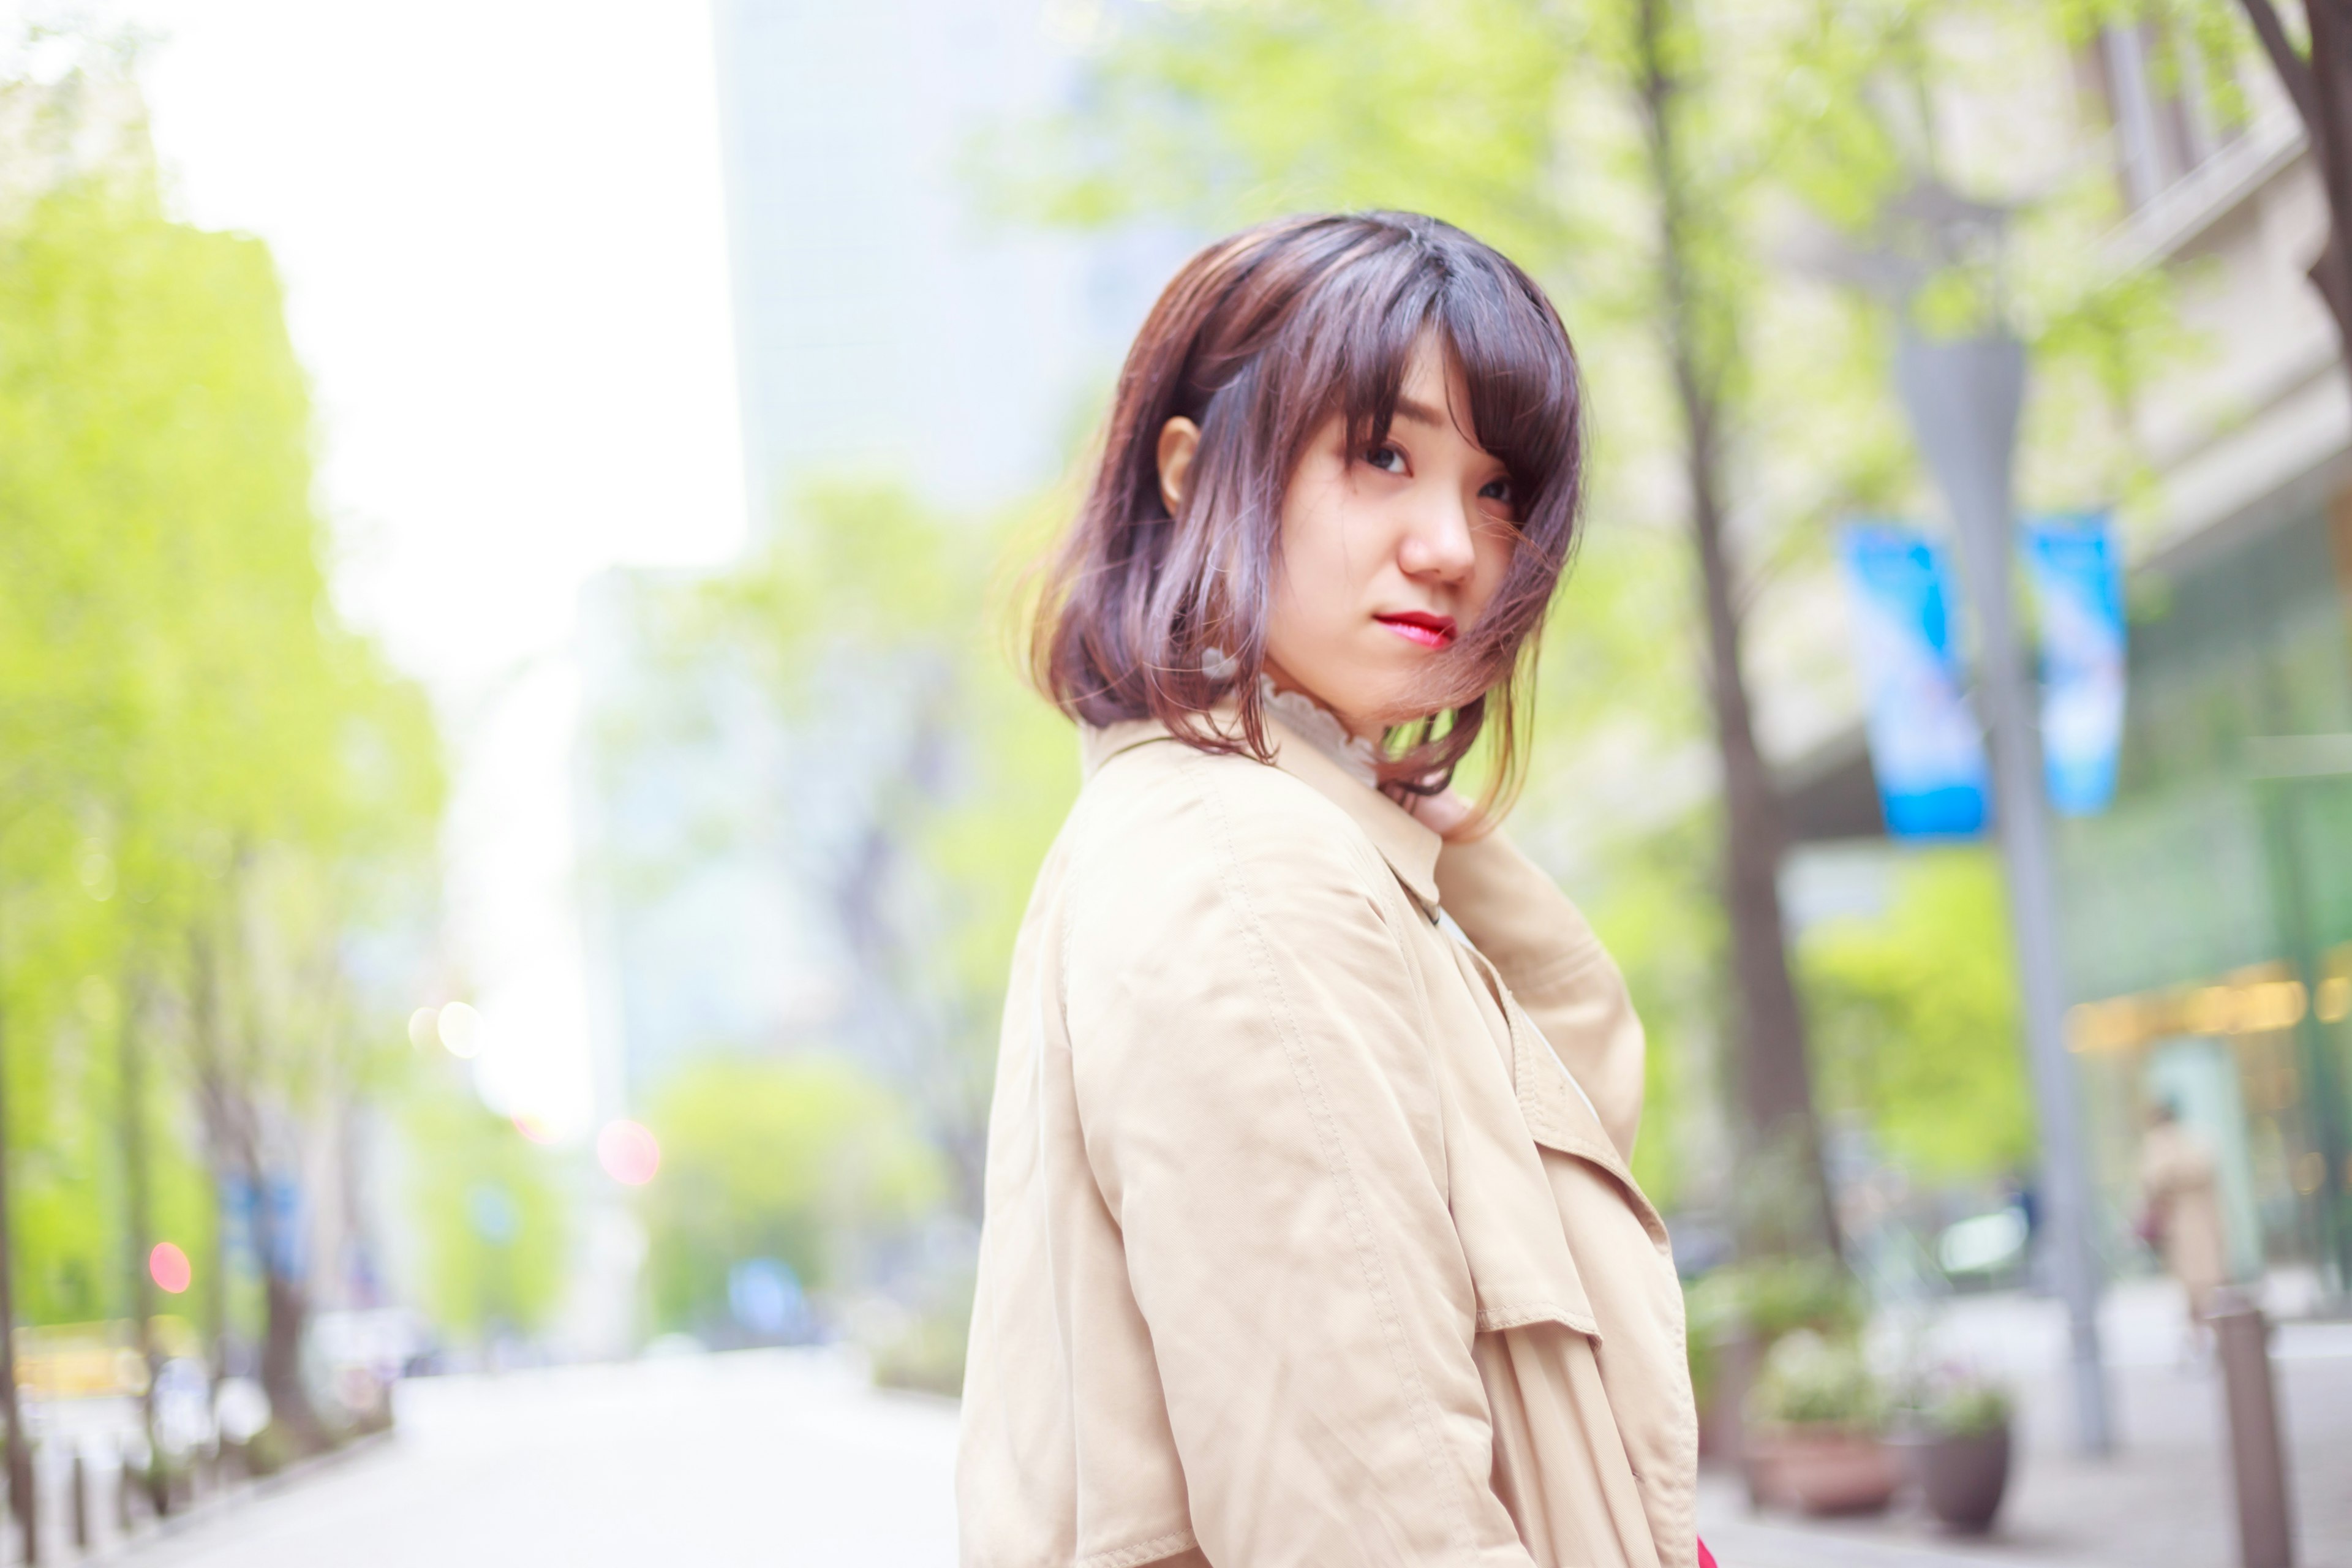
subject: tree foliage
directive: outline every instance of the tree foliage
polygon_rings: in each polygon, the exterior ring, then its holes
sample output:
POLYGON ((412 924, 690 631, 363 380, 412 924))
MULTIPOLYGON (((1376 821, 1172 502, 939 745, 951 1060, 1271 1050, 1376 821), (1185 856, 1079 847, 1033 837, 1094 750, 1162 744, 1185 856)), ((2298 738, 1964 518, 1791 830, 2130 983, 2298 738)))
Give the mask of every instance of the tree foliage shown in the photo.
POLYGON ((1872 919, 1851 917, 1823 922, 1807 932, 1800 950, 1824 1094, 1829 1105, 1869 1128, 1886 1155, 1924 1183, 1979 1181, 2013 1173, 2032 1161, 2034 1124, 2016 998, 2011 943, 2000 869, 1981 847, 1915 852, 1900 865, 1887 910, 1872 919))
POLYGON ((914 1106, 924 1131, 950 1157, 958 1205, 977 1214, 992 1067, 1011 951, 1031 882, 1077 785, 1071 726, 1024 687, 1007 655, 1016 562, 1032 546, 1050 503, 992 519, 948 518, 889 483, 839 480, 811 485, 741 563, 652 595, 650 640, 670 665, 643 712, 609 716, 600 742, 607 766, 681 744, 715 723, 735 683, 749 678, 766 719, 781 734, 824 735, 824 765, 789 769, 756 807, 759 821, 717 823, 688 850, 698 860, 745 852, 756 837, 787 824, 793 878, 815 895, 818 915, 838 946, 846 995, 814 1039, 868 1066, 914 1106))
POLYGON ((528 1336, 544 1326, 557 1301, 570 1241, 567 1209, 547 1152, 524 1140, 506 1120, 486 1110, 466 1089, 421 1088, 407 1109, 404 1129, 405 1145, 415 1152, 407 1196, 415 1207, 425 1253, 422 1304, 438 1326, 459 1339, 478 1342, 499 1335, 528 1336))
MULTIPOLYGON (((0 84, 15 179, 0 218, 0 1016, 26 1316, 141 1315, 153 1305, 140 1266, 152 1239, 180 1238, 198 1262, 197 1307, 215 1331, 240 1302, 210 1234, 221 1182, 307 1189, 321 1173, 357 1091, 394 1058, 418 928, 427 912, 442 778, 437 740, 423 697, 341 619, 325 581, 331 542, 314 500, 309 390, 287 336, 281 288, 268 251, 255 239, 198 230, 168 216, 121 62, 97 51, 60 82, 0 84)), ((310 1281, 264 1268, 247 1286, 266 1300, 265 1372, 283 1414, 300 1425, 299 1341, 310 1281)), ((291 1257, 302 1250, 262 1235, 249 1255, 291 1257)), ((265 1202, 252 1205, 258 1231, 276 1223, 265 1202)))
POLYGON ((859 1067, 835 1057, 808 1054, 781 1059, 708 1058, 680 1071, 656 1099, 646 1119, 663 1148, 663 1168, 646 1197, 656 1316, 667 1327, 698 1330, 727 1320, 730 1271, 756 1258, 781 1261, 813 1292, 865 1283, 870 1253, 903 1235, 943 1196, 947 1173, 941 1158, 909 1115, 904 1100, 859 1067))

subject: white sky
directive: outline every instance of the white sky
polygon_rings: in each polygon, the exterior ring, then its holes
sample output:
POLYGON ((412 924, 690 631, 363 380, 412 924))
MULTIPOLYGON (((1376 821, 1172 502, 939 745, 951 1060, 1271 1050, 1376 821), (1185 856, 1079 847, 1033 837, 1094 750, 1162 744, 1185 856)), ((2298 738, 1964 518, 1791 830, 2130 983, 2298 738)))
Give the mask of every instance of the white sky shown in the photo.
POLYGON ((743 506, 709 10, 703 0, 113 0, 96 14, 134 23, 154 37, 140 72, 179 215, 204 226, 250 231, 270 244, 287 281, 292 335, 315 387, 320 420, 322 498, 344 543, 336 578, 339 600, 434 689, 453 750, 457 791, 446 840, 451 915, 450 985, 481 1007, 487 1047, 477 1069, 487 1097, 577 1133, 592 1117, 581 938, 572 891, 569 743, 579 692, 568 640, 579 584, 609 563, 716 561, 740 542, 743 506))

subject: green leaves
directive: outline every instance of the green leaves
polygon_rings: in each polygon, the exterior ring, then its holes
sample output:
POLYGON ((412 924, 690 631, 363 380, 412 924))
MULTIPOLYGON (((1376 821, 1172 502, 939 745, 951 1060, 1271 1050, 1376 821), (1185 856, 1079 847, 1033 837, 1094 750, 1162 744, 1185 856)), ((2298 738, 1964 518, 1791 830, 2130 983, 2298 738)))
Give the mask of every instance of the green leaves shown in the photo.
POLYGON ((811 1290, 859 1282, 863 1250, 887 1245, 935 1205, 945 1191, 946 1173, 940 1154, 921 1138, 902 1100, 852 1064, 836 1058, 806 1054, 786 1058, 706 1058, 682 1070, 657 1096, 647 1120, 663 1148, 663 1169, 646 1194, 656 1314, 667 1327, 691 1329, 726 1321, 728 1272, 739 1262, 761 1258, 782 1260, 811 1290))
POLYGON ((543 1326, 559 1296, 571 1240, 558 1172, 547 1152, 521 1138, 507 1121, 481 1108, 465 1085, 447 1083, 423 1091, 406 1110, 403 1128, 408 1146, 426 1155, 412 1163, 409 1197, 423 1246, 424 1304, 442 1331, 477 1342, 495 1333, 527 1334, 543 1326))
POLYGON ((1887 1153, 1913 1177, 1928 1182, 1984 1180, 2013 1173, 2032 1156, 2034 1126, 2019 1025, 2006 908, 1999 868, 1983 848, 1915 851, 1895 879, 1890 907, 1874 919, 1828 921, 1806 933, 1799 963, 1814 1033, 1815 1058, 1828 1107, 1853 1115, 1872 1130, 1887 1153))
MULTIPOLYGON (((131 92, 127 81, 75 79, 33 109, 59 121, 55 146, 11 141, 11 195, 0 217, 0 1010, 35 1314, 123 1310, 123 1268, 45 1286, 73 1236, 107 1257, 120 1247, 120 1194, 110 1188, 118 1089, 105 1067, 121 1028, 154 1041, 155 1091, 190 1094, 195 1114, 146 1116, 151 1128, 205 1129, 159 1152, 158 1213, 181 1228, 203 1275, 215 1261, 186 1218, 214 1210, 197 1155, 223 1163, 232 1122, 260 1142, 253 1156, 289 1165, 303 1121, 362 1079, 399 1037, 392 1006, 346 964, 352 938, 421 920, 444 784, 438 744, 425 703, 334 610, 323 567, 331 542, 314 498, 310 393, 287 334, 279 279, 260 242, 172 221, 138 136, 103 158, 77 157, 131 92), (77 1003, 93 985, 150 999, 100 1027, 77 1003)), ((0 82, 18 108, 45 89, 0 82)))
POLYGON ((1528 196, 1544 186, 1559 146, 1552 133, 1559 94, 1581 32, 1573 14, 1518 0, 1410 0, 1371 6, 1356 0, 1272 0, 1137 12, 1110 28, 1076 108, 1045 121, 997 128, 981 141, 971 162, 1001 212, 1034 221, 1093 226, 1140 218, 1220 230, 1297 209, 1405 207, 1454 221, 1538 267, 1563 253, 1580 220, 1570 207, 1528 196))

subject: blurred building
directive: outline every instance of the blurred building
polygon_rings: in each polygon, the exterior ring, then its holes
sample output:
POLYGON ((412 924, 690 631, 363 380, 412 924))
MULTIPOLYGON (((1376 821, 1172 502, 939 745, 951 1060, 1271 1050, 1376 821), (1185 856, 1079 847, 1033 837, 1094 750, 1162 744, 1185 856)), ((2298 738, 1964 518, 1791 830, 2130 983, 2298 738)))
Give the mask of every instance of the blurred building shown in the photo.
POLYGON ((1095 400, 1170 262, 1164 244, 1045 235, 1002 214, 1013 191, 1001 155, 1071 92, 1081 9, 1050 0, 879 0, 854 5, 812 5, 794 0, 714 0, 748 478, 756 524, 772 524, 797 483, 827 472, 901 479, 939 506, 975 512, 1035 489, 1087 432, 1095 400))
MULTIPOLYGON (((2219 1151, 2238 1269, 2309 1265, 2339 1291, 2352 1265, 2352 400, 2333 324, 2305 274, 2326 234, 2322 183, 2296 118, 2259 60, 2245 72, 2249 115, 2232 120, 2200 69, 2158 71, 2147 32, 2112 28, 2073 66, 2076 106, 2097 130, 2128 216, 2105 240, 2104 265, 2166 272, 2194 347, 2133 400, 2133 432, 2158 480, 2155 495, 2125 510, 2131 560, 2128 705, 2116 799, 2103 814, 2060 823, 2071 1045, 2085 1080, 2094 1143, 2116 1237, 2134 1206, 2133 1158, 2145 1110, 2158 1097, 2171 1100, 2219 1151)), ((1803 840, 1792 879, 1833 900, 1858 863, 1854 846, 1884 832, 1860 727, 1785 753, 1789 809, 1803 840)))
MULTIPOLYGON (((862 5, 811 5, 793 0, 713 0, 738 350, 753 540, 766 542, 808 485, 828 479, 899 485, 941 513, 975 519, 1051 483, 1087 430, 1129 338, 1172 263, 1173 238, 1047 235, 993 216, 1006 191, 990 148, 1017 140, 1073 91, 1076 44, 1054 0, 883 0, 862 5)), ((917 763, 920 672, 857 668, 827 674, 834 697, 786 722, 778 700, 742 672, 680 663, 664 653, 655 623, 691 584, 678 574, 614 571, 590 585, 580 608, 584 705, 579 779, 590 942, 608 1103, 638 1106, 667 1073, 707 1050, 785 1050, 813 1040, 853 1050, 887 1075, 909 1071, 921 998, 877 983, 850 897, 880 813, 917 763)))
POLYGON ((775 1047, 829 1007, 790 888, 785 739, 746 674, 683 661, 660 636, 660 615, 694 584, 686 572, 615 568, 591 580, 580 596, 578 637, 584 702, 576 761, 584 909, 588 916, 601 1098, 610 1109, 637 1107, 667 1071, 702 1050, 775 1047))

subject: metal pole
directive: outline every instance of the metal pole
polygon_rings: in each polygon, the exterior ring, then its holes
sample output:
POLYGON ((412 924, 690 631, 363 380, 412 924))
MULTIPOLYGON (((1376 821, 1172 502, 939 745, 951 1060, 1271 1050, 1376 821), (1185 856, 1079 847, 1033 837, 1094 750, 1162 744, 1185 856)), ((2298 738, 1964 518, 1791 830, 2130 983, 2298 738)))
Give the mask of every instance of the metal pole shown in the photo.
POLYGON ((2286 1453, 2281 1436, 2273 1373, 2268 1352, 2269 1324, 2255 1304, 2242 1291, 2218 1290, 2208 1320, 2214 1330, 2231 1443, 2231 1465, 2242 1568, 2294 1568, 2294 1520, 2288 1501, 2286 1453))
POLYGON ((1918 444, 1948 502, 1966 586, 1979 626, 1979 684, 1988 725, 1995 794, 1995 817, 2006 866, 2024 1031, 2037 1095, 2051 1260, 2069 1321, 2076 1446, 2084 1454, 2110 1453, 2113 1442, 2096 1315, 2101 1277, 2095 1248, 2093 1197, 2083 1145, 2077 1087, 2065 1046, 2057 912, 2034 686, 2017 637, 2012 601, 2012 459, 2024 378, 2023 347, 2005 333, 1952 342, 1928 342, 1906 323, 1896 354, 1896 380, 1918 444))

